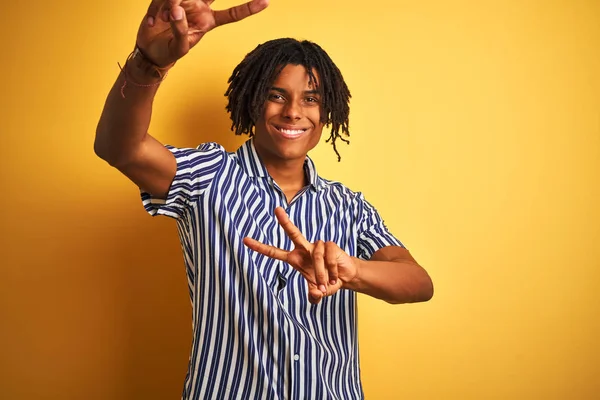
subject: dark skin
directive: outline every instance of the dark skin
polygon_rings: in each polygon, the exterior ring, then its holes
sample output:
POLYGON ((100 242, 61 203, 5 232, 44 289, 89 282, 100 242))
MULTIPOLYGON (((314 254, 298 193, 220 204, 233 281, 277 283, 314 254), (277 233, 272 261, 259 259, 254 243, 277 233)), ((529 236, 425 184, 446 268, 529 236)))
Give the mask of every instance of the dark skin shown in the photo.
MULTIPOLYGON (((310 244, 288 218, 283 209, 279 208, 275 211, 276 217, 296 246, 293 251, 285 251, 245 238, 244 242, 251 249, 267 256, 287 262, 304 276, 309 286, 309 300, 316 304, 325 296, 331 296, 343 287, 393 303, 426 301, 434 294, 431 280, 406 249, 398 246, 388 246, 377 251, 368 262, 351 257, 334 243, 319 241, 310 244)), ((154 98, 159 86, 159 79, 133 63, 125 65, 127 76, 135 82, 149 86, 128 85, 125 90, 126 96, 122 97, 121 90, 125 75, 121 73, 110 92, 97 128, 94 148, 97 155, 119 170, 137 185, 157 197, 166 198, 177 168, 173 154, 148 133, 154 98)), ((167 70, 173 67, 176 61, 187 54, 211 30, 222 25, 239 21, 264 10, 269 0, 256 0, 225 10, 216 11, 211 8, 213 0, 154 0, 150 5, 137 33, 137 45, 152 63, 167 70)), ((279 98, 264 107, 266 111, 257 127, 257 141, 262 132, 265 146, 256 148, 271 175, 285 191, 288 200, 306 184, 302 167, 307 151, 318 142, 307 142, 298 148, 301 139, 286 137, 282 130, 293 136, 296 129, 300 127, 320 135, 319 116, 304 94, 309 91, 307 75, 295 68, 277 78, 288 94, 281 103, 279 98)))
POLYGON ((324 297, 333 295, 343 287, 381 299, 393 304, 426 301, 433 296, 433 286, 431 280, 425 271, 415 260, 406 249, 398 246, 387 246, 375 252, 369 261, 349 256, 336 243, 319 241, 311 244, 291 221, 283 208, 279 207, 274 211, 278 221, 295 246, 294 250, 286 251, 257 241, 251 238, 245 238, 244 243, 251 249, 269 257, 286 262, 303 275, 309 286, 309 302, 316 304, 324 297))
POLYGON ((206 33, 220 26, 240 21, 265 9, 268 5, 268 0, 255 0, 224 10, 214 10, 210 7, 215 0, 153 0, 141 25, 137 37, 137 44, 156 65, 163 66, 171 65, 190 51, 202 38, 206 33))

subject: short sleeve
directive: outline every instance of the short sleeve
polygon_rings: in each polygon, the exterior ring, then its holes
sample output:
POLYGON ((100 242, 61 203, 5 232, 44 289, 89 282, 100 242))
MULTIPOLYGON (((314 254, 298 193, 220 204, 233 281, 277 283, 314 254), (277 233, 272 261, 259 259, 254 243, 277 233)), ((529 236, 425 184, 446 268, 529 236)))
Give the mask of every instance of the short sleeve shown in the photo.
POLYGON ((206 143, 194 148, 178 148, 168 145, 164 146, 172 152, 176 159, 177 165, 176 174, 169 189, 166 199, 157 198, 142 190, 141 195, 144 208, 151 216, 163 215, 177 219, 185 215, 187 209, 193 205, 204 192, 222 166, 226 153, 223 147, 216 143, 206 143))
POLYGON ((404 246, 399 240, 390 233, 377 211, 370 203, 366 201, 363 195, 359 192, 358 196, 360 221, 358 229, 358 257, 365 260, 369 260, 377 250, 387 246, 404 246))

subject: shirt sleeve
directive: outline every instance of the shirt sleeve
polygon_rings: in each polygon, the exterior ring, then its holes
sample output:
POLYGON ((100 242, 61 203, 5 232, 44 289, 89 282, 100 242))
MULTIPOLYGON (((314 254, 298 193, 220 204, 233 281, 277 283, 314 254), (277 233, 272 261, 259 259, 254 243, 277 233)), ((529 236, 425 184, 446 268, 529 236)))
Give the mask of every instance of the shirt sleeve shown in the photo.
POLYGON ((166 199, 157 198, 142 190, 141 195, 143 206, 151 216, 163 215, 177 219, 183 217, 189 208, 193 206, 204 192, 222 166, 225 156, 225 149, 217 143, 206 143, 194 148, 178 148, 168 145, 164 146, 176 157, 177 167, 176 174, 169 189, 166 199))
POLYGON ((359 214, 361 217, 359 225, 357 255, 360 259, 369 260, 377 250, 387 246, 398 246, 405 247, 397 238, 390 233, 377 211, 364 197, 362 193, 358 193, 359 208, 359 214))

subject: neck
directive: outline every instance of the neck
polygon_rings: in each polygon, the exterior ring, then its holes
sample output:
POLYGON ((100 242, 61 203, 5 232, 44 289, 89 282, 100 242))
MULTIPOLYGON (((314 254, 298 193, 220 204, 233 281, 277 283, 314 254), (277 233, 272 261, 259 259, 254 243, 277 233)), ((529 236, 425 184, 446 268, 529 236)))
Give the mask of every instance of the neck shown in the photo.
POLYGON ((304 169, 304 160, 299 159, 295 160, 270 160, 265 166, 269 174, 278 185, 286 194, 290 191, 295 191, 294 194, 307 184, 304 169))
POLYGON ((254 147, 262 163, 265 167, 270 176, 284 193, 289 203, 299 191, 308 184, 304 170, 304 165, 306 158, 306 154, 288 158, 282 157, 263 150, 259 145, 254 147))

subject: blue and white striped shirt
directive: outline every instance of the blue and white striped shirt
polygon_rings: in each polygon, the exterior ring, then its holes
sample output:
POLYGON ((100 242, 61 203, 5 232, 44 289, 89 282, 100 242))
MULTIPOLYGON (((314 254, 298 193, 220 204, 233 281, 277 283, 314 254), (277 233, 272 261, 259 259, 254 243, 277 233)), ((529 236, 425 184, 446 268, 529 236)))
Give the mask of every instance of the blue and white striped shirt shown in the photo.
POLYGON ((277 222, 273 212, 278 205, 284 207, 293 222, 311 243, 320 240, 335 242, 350 255, 368 259, 381 247, 402 244, 388 232, 377 212, 360 193, 353 192, 341 184, 320 178, 311 159, 307 157, 304 168, 309 184, 298 193, 290 203, 262 165, 251 138, 234 153, 229 153, 216 143, 203 144, 196 149, 184 149, 167 146, 177 159, 177 171, 166 200, 157 199, 143 192, 142 199, 146 210, 152 215, 166 215, 176 219, 184 256, 193 311, 193 341, 182 399, 359 399, 364 397, 360 377, 356 314, 356 293, 343 289, 315 305, 308 303, 306 280, 287 263, 268 258, 245 247, 242 240, 246 236, 288 251, 294 246, 277 222))

